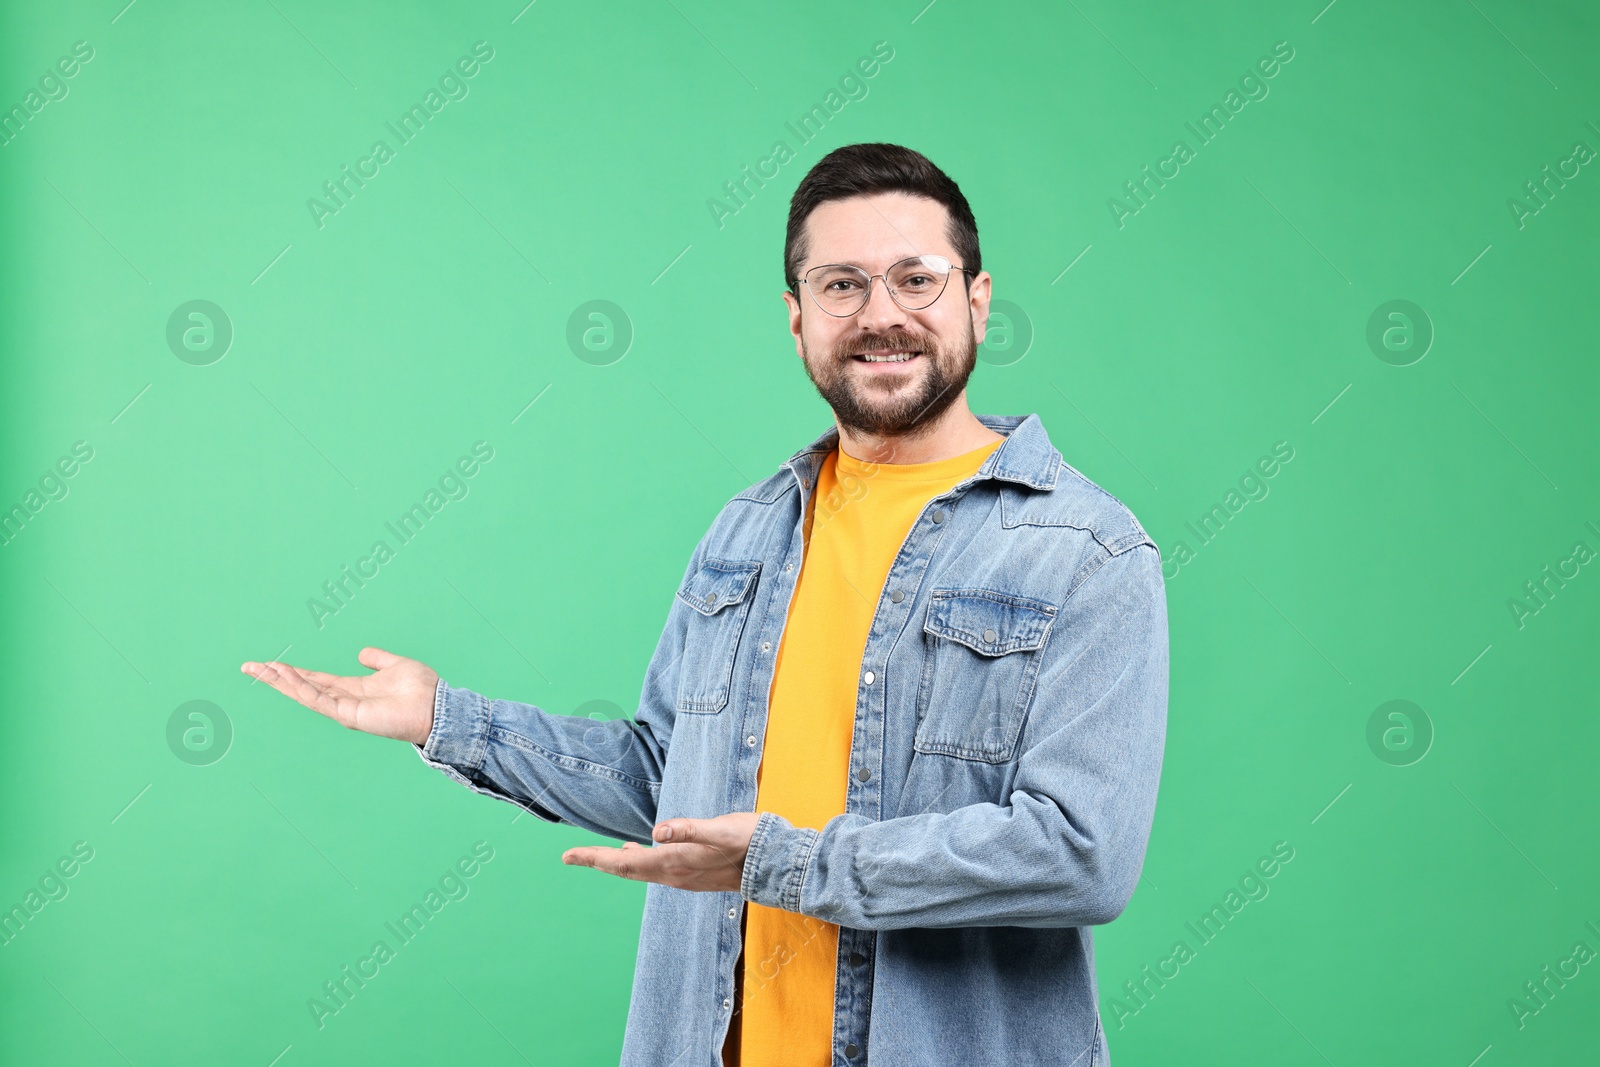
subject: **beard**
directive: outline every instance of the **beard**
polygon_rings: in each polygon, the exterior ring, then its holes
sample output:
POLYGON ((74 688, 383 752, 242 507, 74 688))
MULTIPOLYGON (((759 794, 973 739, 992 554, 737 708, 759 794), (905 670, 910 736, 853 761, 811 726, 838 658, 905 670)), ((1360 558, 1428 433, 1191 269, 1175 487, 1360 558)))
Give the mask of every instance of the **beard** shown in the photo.
POLYGON ((969 320, 964 339, 944 346, 933 335, 894 330, 878 335, 860 335, 840 343, 822 357, 815 357, 802 338, 805 371, 823 399, 830 405, 840 425, 856 433, 886 437, 914 437, 928 430, 962 393, 976 363, 976 338, 969 320), (903 372, 860 373, 853 357, 874 348, 921 353, 903 372))

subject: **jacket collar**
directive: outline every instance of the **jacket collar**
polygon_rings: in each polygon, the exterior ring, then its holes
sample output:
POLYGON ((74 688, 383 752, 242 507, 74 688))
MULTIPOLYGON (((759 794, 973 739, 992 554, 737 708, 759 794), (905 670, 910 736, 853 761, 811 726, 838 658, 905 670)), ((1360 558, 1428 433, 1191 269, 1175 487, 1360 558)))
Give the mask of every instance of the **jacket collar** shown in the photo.
MULTIPOLYGON (((1052 444, 1037 414, 1033 413, 1023 416, 973 414, 983 425, 1005 436, 1005 440, 986 459, 974 476, 974 480, 993 478, 1019 483, 1035 489, 1050 490, 1055 486, 1062 459, 1061 454, 1052 444)), ((784 466, 795 472, 807 487, 811 484, 826 456, 837 447, 839 435, 836 423, 830 426, 809 445, 793 454, 784 466)))

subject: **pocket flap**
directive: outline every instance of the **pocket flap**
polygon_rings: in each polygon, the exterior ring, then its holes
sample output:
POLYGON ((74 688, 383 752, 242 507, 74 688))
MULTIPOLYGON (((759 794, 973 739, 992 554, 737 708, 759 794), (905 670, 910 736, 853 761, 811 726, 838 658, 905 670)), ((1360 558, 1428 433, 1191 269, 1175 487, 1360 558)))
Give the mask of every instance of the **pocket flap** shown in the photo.
POLYGON ((754 585, 762 561, 730 561, 707 557, 686 585, 678 591, 678 596, 702 615, 713 615, 730 605, 742 601, 754 585))
POLYGON ((924 631, 956 641, 983 655, 998 656, 1017 651, 1038 649, 1044 645, 1056 613, 1055 606, 1047 602, 1017 595, 985 590, 936 590, 932 591, 924 631))

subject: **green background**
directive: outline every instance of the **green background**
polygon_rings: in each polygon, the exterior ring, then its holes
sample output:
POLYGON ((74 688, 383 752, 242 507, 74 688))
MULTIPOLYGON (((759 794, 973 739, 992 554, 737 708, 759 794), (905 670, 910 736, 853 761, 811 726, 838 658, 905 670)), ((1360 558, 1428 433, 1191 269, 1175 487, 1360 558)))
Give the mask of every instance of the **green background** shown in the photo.
POLYGON ((837 144, 888 139, 922 150, 959 182, 977 213, 996 296, 1015 305, 968 386, 975 412, 1039 415, 1066 459, 1131 507, 1167 557, 1171 652, 1170 736, 1145 877, 1122 918, 1095 933, 1102 1009, 1117 1064, 1556 1064, 1591 1058, 1600 1032, 1600 966, 1585 966, 1520 1025, 1509 1002, 1582 941, 1600 951, 1600 874, 1595 855, 1597 566, 1589 562, 1520 623, 1507 602, 1600 535, 1595 444, 1597 167, 1587 164, 1521 225, 1507 201, 1600 134, 1594 7, 1479 0, 1436 4, 982 5, 959 1, 728 7, 691 0, 598 7, 553 1, 437 5, 105 2, 0 8, 0 105, 9 111, 78 40, 95 54, 0 152, 0 507, 19 505, 78 440, 94 454, 0 552, 5 690, 0 905, 10 909, 80 840, 95 854, 0 953, 0 1062, 20 1063, 616 1062, 645 886, 558 863, 562 848, 601 841, 461 789, 402 745, 344 730, 238 672, 248 658, 355 674, 368 643, 423 659, 452 683, 564 713, 629 714, 688 554, 722 504, 830 425, 795 356, 778 295, 786 201, 805 170, 837 144), (305 1003, 481 840, 495 850, 469 888, 320 1030, 305 1003), (495 453, 453 500, 320 629, 306 606, 479 440, 495 453), (194 766, 168 746, 168 720, 188 700, 213 701, 232 724, 224 759, 194 766), (495 53, 413 141, 399 148, 385 129, 480 40, 495 53), (169 317, 192 299, 219 304, 235 335, 222 359, 180 360, 166 340, 169 317), (1295 856, 1205 947, 1187 929, 1281 841, 1295 856), (1281 41, 1294 55, 1209 145, 1186 130, 1281 41), (1368 346, 1368 318, 1396 298, 1418 304, 1435 334, 1424 358, 1368 346), (788 129, 882 40, 894 55, 807 145, 788 129), (1280 440, 1294 455, 1208 544, 1189 531, 1280 440), (625 354, 569 347, 568 317, 591 299, 617 304, 634 334, 625 354), (320 228, 306 202, 382 137, 396 155, 320 228), (1182 138, 1196 155, 1121 227, 1108 201, 1182 138), (707 202, 783 139, 795 157, 720 226, 707 202), (1368 719, 1396 698, 1421 708, 1412 744, 1368 745, 1368 719), (1182 940, 1195 956, 1141 1005, 1121 990, 1182 940))

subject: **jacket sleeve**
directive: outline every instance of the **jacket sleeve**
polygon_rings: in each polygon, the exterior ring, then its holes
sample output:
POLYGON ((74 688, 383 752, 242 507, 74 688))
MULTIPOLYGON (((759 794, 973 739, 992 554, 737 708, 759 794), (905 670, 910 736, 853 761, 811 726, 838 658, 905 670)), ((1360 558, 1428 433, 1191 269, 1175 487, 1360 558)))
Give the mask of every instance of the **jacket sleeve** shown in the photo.
POLYGON ((1007 802, 970 804, 944 813, 926 812, 877 821, 851 812, 831 818, 820 830, 794 826, 773 811, 760 814, 743 867, 741 897, 855 929, 982 926, 1061 927, 1106 924, 1122 912, 1139 878, 1153 816, 1164 746, 1168 685, 1166 602, 1158 549, 1147 541, 1110 558, 1068 597, 1046 649, 1007 802))
MULTIPOLYGON (((475 792, 507 801, 543 820, 577 826, 607 837, 650 844, 674 720, 679 673, 690 609, 675 595, 665 626, 646 672, 637 716, 606 721, 550 713, 534 705, 486 697, 468 689, 448 685, 441 676, 436 688, 433 725, 425 745, 412 744, 424 762, 475 792)), ((707 543, 704 537, 691 555, 684 582, 698 569, 707 543)))

